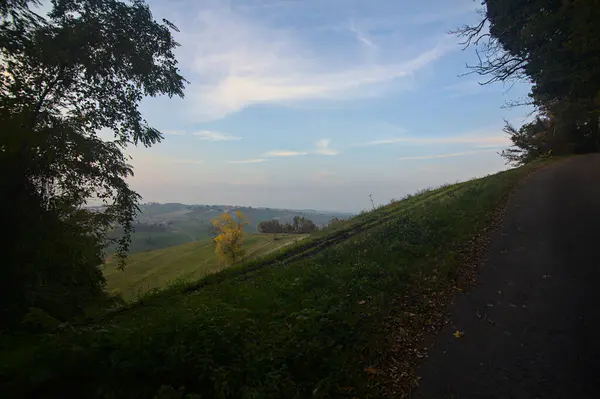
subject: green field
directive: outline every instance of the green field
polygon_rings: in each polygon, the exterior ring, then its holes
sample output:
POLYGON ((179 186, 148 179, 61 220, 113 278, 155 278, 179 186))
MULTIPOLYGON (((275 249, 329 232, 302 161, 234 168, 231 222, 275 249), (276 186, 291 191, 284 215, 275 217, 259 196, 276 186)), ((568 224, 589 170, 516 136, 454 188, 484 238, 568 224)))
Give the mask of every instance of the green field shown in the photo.
POLYGON ((408 390, 399 392, 395 397, 405 397, 415 383, 413 368, 418 362, 423 338, 443 322, 444 308, 460 288, 461 271, 481 242, 473 239, 490 227, 511 192, 524 177, 539 165, 533 164, 484 178, 425 191, 356 217, 336 228, 327 230, 259 258, 216 272, 187 285, 173 287, 113 312, 102 314, 51 333, 18 338, 0 349, 0 386, 6 397, 52 398, 57 397, 118 398, 291 398, 378 397, 387 375, 398 384, 408 384, 408 390), (391 343, 389 338, 395 334, 401 338, 391 343))
MULTIPOLYGON (((215 248, 212 239, 208 238, 201 241, 194 242, 151 251, 147 251, 134 254, 129 257, 125 270, 118 270, 115 262, 109 262, 104 267, 103 272, 107 281, 107 290, 112 294, 121 294, 125 300, 134 300, 152 290, 163 288, 174 282, 198 280, 208 274, 216 272, 225 266, 217 258, 214 252, 215 248)), ((244 245, 247 259, 251 259, 268 254, 307 237, 307 235, 279 235, 277 240, 273 240, 273 235, 259 234, 246 234, 244 245)))

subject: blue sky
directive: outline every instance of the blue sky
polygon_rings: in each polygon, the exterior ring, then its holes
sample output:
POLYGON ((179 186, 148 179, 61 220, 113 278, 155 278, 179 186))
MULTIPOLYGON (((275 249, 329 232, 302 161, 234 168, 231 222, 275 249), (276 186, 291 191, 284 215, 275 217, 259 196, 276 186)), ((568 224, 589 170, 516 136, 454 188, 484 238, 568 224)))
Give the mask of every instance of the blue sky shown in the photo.
POLYGON ((150 124, 164 132, 165 140, 151 149, 131 148, 136 175, 130 182, 146 201, 197 203, 220 203, 259 206, 355 211, 370 207, 369 193, 378 205, 423 188, 489 174, 506 168, 503 159, 496 154, 511 143, 501 129, 505 118, 520 125, 529 108, 502 109, 506 101, 523 97, 528 91, 526 84, 479 86, 477 76, 458 77, 465 72, 465 63, 475 61, 473 50, 462 51, 457 39, 446 32, 463 24, 476 21, 478 2, 467 0, 398 1, 394 0, 240 0, 232 1, 152 0, 150 4, 156 19, 167 18, 181 28, 175 39, 182 45, 176 52, 183 75, 190 81, 185 99, 154 98, 144 100, 141 111, 150 124))

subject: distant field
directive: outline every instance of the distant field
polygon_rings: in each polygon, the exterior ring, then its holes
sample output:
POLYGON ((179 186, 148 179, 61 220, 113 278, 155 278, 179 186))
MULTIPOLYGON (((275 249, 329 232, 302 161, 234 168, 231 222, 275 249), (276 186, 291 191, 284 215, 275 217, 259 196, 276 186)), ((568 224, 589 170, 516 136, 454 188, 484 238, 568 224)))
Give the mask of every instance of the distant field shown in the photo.
MULTIPOLYGON (((208 274, 216 272, 224 267, 216 257, 212 240, 204 238, 204 240, 156 250, 143 252, 131 255, 124 271, 117 270, 115 262, 110 262, 104 266, 104 274, 106 278, 108 291, 112 293, 120 293, 125 300, 134 300, 149 291, 156 288, 162 288, 179 279, 190 280, 196 280, 208 274)), ((267 254, 289 244, 306 237, 309 235, 280 235, 280 240, 274 241, 272 235, 254 234, 247 234, 244 245, 247 251, 247 258, 253 258, 267 254)))
MULTIPOLYGON (((283 223, 291 222, 295 216, 306 217, 319 226, 327 225, 334 218, 347 219, 352 214, 335 212, 322 212, 311 210, 291 210, 266 208, 234 207, 222 205, 187 205, 175 203, 162 204, 152 203, 140 205, 140 213, 137 218, 128 253, 133 254, 209 239, 211 220, 218 216, 219 214, 233 210, 239 210, 246 216, 249 223, 244 230, 248 233, 258 233, 257 225, 262 221, 277 220, 283 223)), ((116 250, 117 245, 113 244, 106 249, 110 255, 116 250)), ((112 237, 118 237, 122 234, 122 230, 115 230, 112 237)))

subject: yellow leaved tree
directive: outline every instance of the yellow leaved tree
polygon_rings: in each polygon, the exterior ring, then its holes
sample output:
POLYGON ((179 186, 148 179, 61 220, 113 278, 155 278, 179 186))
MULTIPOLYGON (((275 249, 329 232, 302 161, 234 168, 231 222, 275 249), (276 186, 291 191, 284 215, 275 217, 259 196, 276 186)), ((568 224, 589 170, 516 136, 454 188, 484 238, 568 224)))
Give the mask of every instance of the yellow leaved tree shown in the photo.
POLYGON ((229 213, 224 213, 215 218, 211 222, 217 234, 214 240, 216 247, 215 252, 222 261, 229 264, 234 264, 244 256, 243 239, 244 241, 243 227, 248 224, 245 216, 240 211, 236 211, 233 216, 229 213))

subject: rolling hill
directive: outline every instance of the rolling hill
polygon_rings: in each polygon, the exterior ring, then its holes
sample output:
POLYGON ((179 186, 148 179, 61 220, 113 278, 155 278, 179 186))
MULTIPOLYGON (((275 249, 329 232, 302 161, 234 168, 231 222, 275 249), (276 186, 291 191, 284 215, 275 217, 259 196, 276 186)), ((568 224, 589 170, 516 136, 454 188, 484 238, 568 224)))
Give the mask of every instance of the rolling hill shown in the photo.
MULTIPOLYGON (((239 210, 246 216, 249 223, 244 230, 250 233, 258 233, 257 226, 261 221, 278 220, 283 223, 291 222, 295 216, 305 217, 311 220, 319 227, 326 225, 334 218, 346 219, 354 215, 349 213, 308 210, 296 210, 239 206, 217 205, 189 205, 177 203, 146 203, 140 205, 140 212, 137 218, 130 248, 130 254, 173 246, 186 243, 205 240, 210 237, 210 221, 222 213, 233 210, 239 210)), ((119 235, 121 231, 117 229, 112 234, 119 235)), ((116 246, 111 246, 108 251, 111 252, 116 246)))
MULTIPOLYGON (((118 270, 115 262, 108 262, 103 268, 103 272, 107 281, 107 289, 112 294, 120 294, 127 301, 136 299, 155 289, 165 288, 171 283, 197 280, 224 267, 217 258, 214 251, 214 245, 210 237, 200 241, 178 245, 156 250, 137 253, 130 256, 125 270, 118 270)), ((268 254, 307 237, 308 235, 297 234, 293 235, 278 235, 278 240, 274 240, 272 235, 262 234, 247 234, 245 240, 246 258, 251 259, 268 254)))

